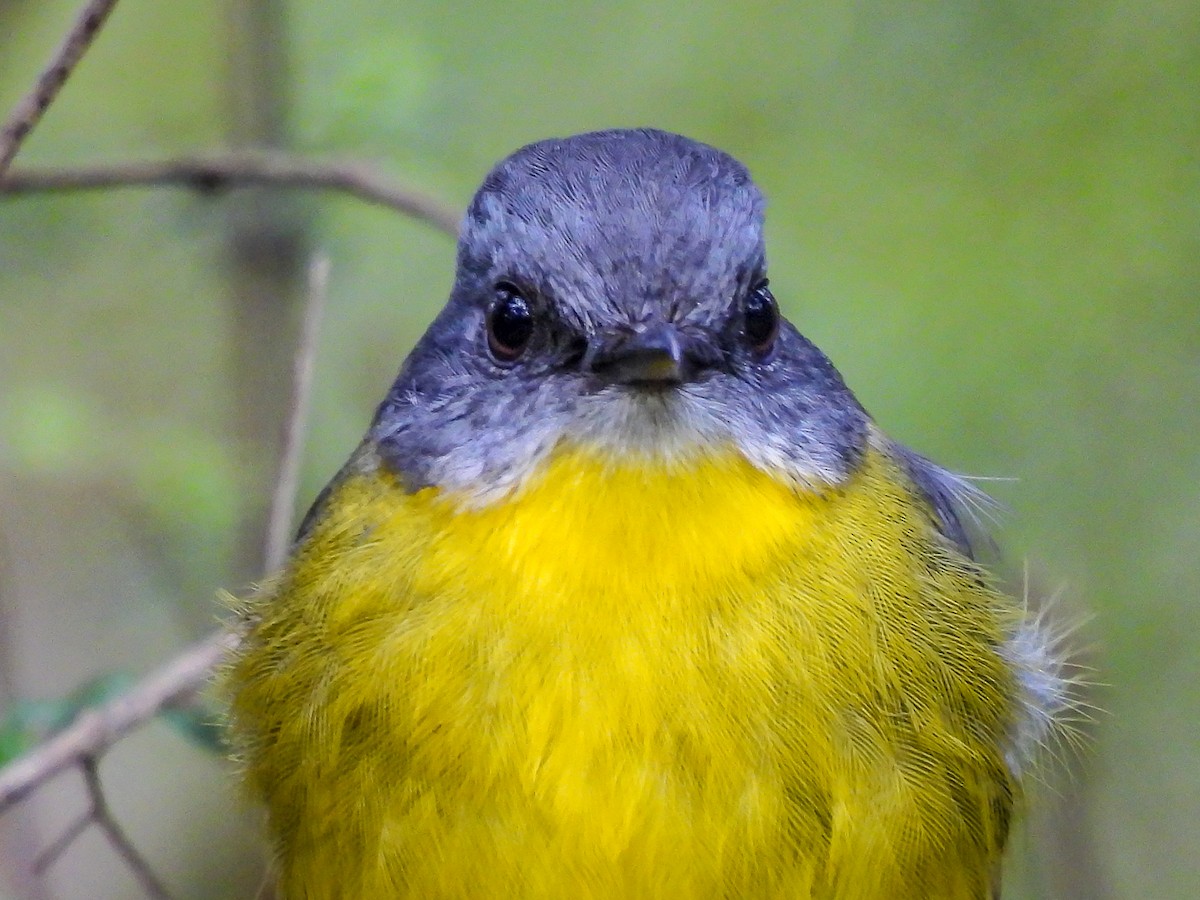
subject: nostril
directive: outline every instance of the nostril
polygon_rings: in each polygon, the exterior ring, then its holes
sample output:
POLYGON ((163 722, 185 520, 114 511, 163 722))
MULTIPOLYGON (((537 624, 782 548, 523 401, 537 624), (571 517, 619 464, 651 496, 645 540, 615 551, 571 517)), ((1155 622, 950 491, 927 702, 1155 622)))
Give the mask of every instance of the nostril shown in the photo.
POLYGON ((571 366, 580 365, 582 369, 588 367, 586 361, 590 344, 585 337, 574 337, 569 340, 564 347, 562 359, 564 366, 571 366))

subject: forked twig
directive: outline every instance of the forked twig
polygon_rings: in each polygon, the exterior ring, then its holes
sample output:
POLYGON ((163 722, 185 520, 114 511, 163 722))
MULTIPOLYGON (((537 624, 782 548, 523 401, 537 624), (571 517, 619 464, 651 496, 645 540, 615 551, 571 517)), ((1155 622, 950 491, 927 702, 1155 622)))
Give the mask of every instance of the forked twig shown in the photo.
POLYGON ((169 892, 130 840, 111 812, 99 775, 97 758, 90 756, 80 761, 89 801, 89 809, 71 824, 64 833, 39 855, 34 864, 35 872, 42 873, 61 857, 70 846, 93 824, 100 829, 130 869, 148 897, 158 900, 169 900, 169 892))
MULTIPOLYGON (((245 154, 9 172, 9 166, 106 21, 118 0, 88 0, 35 83, 0 125, 0 195, 133 186, 180 185, 207 192, 252 185, 339 191, 426 222, 453 236, 457 233, 459 214, 423 192, 388 181, 359 163, 320 163, 276 154, 245 154)), ((52 864, 92 825, 100 828, 150 897, 160 900, 170 895, 115 819, 105 797, 98 770, 98 761, 108 748, 164 710, 185 702, 206 684, 214 668, 240 640, 235 629, 213 633, 157 669, 120 696, 80 714, 67 726, 0 770, 0 813, 15 805, 48 780, 71 768, 82 769, 90 808, 36 858, 34 869, 40 872, 52 864)), ((321 256, 310 268, 309 300, 297 354, 291 416, 274 496, 266 553, 268 572, 280 566, 286 551, 297 490, 300 452, 310 395, 317 330, 328 282, 329 261, 321 256)))
MULTIPOLYGON (((82 712, 73 723, 0 771, 0 812, 17 803, 44 782, 69 768, 78 767, 83 771, 91 803, 89 811, 78 819, 38 857, 34 868, 40 872, 57 860, 92 823, 101 828, 151 898, 166 898, 167 892, 110 813, 99 777, 96 762, 105 751, 127 734, 165 709, 184 702, 203 687, 222 658, 236 646, 239 636, 234 630, 225 630, 204 639, 121 695, 96 708, 82 712)), ((287 433, 272 501, 272 510, 265 554, 268 573, 281 565, 287 550, 299 480, 300 457, 311 395, 312 376, 320 321, 327 292, 330 267, 328 257, 320 255, 310 265, 308 297, 295 363, 293 388, 287 433)))
POLYGON ((99 776, 96 757, 88 757, 81 763, 91 804, 91 819, 102 831, 133 873, 147 896, 159 900, 169 900, 169 892, 134 846, 113 816, 107 802, 99 776))
POLYGON ((81 712, 72 723, 0 770, 0 813, 20 801, 44 782, 66 770, 99 756, 128 733, 151 719, 162 710, 179 704, 191 697, 206 681, 217 662, 236 644, 237 635, 229 631, 220 631, 193 645, 149 675, 126 692, 99 706, 81 712))

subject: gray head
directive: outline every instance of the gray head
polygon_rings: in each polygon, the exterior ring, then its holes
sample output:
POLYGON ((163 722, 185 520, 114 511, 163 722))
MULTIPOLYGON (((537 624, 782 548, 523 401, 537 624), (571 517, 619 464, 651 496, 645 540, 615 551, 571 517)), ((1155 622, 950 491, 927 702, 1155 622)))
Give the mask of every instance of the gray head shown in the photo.
POLYGON ((616 457, 659 459, 670 466, 707 451, 735 449, 756 466, 813 488, 843 481, 862 452, 869 420, 824 355, 781 318, 768 286, 762 234, 764 200, 743 165, 719 150, 676 135, 652 130, 613 130, 539 142, 515 152, 489 174, 470 205, 460 234, 456 280, 448 303, 409 356, 367 437, 413 489, 436 484, 475 503, 489 503, 518 487, 557 446, 570 443, 616 457))

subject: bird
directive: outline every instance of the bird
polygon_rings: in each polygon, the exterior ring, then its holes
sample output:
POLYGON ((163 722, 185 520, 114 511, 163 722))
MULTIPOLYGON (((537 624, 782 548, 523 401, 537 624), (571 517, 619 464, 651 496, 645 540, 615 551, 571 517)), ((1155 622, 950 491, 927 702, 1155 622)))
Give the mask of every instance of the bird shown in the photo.
POLYGON ((822 352, 783 316, 767 276, 764 197, 744 165, 716 147, 657 129, 613 129, 533 142, 500 161, 485 178, 462 220, 450 299, 412 350, 350 459, 311 505, 282 570, 240 603, 243 639, 227 671, 231 734, 247 794, 263 807, 281 898, 794 898, 811 900, 995 900, 1002 857, 1030 770, 1069 699, 1060 657, 1045 624, 981 562, 978 488, 885 435, 822 352))

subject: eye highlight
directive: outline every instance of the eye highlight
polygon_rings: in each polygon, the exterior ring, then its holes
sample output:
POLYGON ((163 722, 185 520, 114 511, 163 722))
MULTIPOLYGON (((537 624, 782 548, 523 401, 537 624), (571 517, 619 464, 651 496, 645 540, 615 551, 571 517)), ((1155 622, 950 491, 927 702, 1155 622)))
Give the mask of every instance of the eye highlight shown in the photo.
POLYGON ((528 346, 533 335, 534 321, 529 302, 515 286, 505 281, 496 285, 496 295, 488 311, 486 320, 488 347, 493 357, 500 363, 512 363, 522 355, 528 346))
POLYGON ((759 356, 765 356, 773 347, 779 333, 780 325, 780 315, 778 305, 768 287, 768 282, 763 279, 747 296, 743 304, 743 321, 745 337, 752 351, 759 356))

